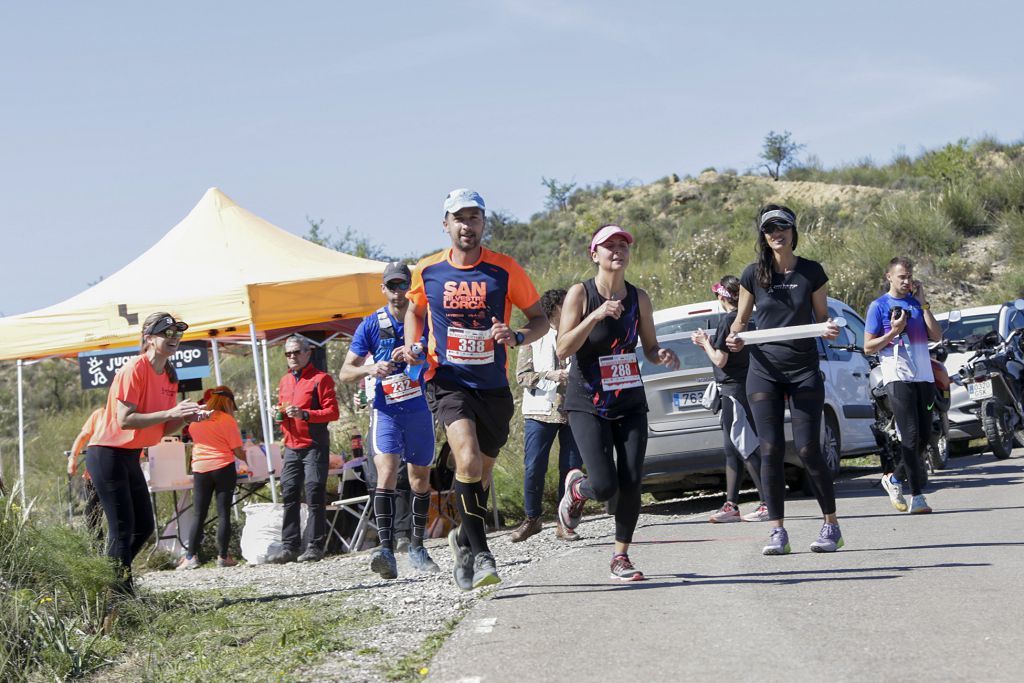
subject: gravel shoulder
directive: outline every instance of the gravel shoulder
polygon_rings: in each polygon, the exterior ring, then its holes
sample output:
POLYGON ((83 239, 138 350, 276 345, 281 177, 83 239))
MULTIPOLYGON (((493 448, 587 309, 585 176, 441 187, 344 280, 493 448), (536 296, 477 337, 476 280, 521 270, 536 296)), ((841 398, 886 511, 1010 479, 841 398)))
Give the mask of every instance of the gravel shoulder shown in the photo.
MULTIPOLYGON (((399 553, 399 579, 390 581, 382 580, 368 570, 368 552, 327 557, 319 563, 278 565, 243 565, 233 568, 204 568, 187 572, 155 571, 140 577, 139 582, 144 589, 158 593, 169 591, 243 590, 259 596, 275 597, 274 603, 284 606, 295 601, 315 602, 344 594, 346 606, 378 609, 382 617, 381 622, 360 633, 361 647, 331 653, 319 663, 295 672, 293 680, 310 681, 336 680, 372 682, 394 680, 397 675, 390 667, 410 654, 422 653, 424 662, 438 645, 431 637, 437 634, 446 635, 473 606, 493 594, 494 589, 463 592, 455 587, 451 574, 452 562, 447 544, 442 538, 427 541, 428 551, 442 569, 441 573, 430 575, 412 573, 405 555, 399 553)), ((585 519, 579 529, 584 540, 572 543, 556 540, 554 522, 547 523, 543 531, 522 543, 511 544, 509 529, 493 533, 488 537, 505 586, 514 581, 528 568, 548 558, 571 552, 588 539, 612 536, 613 520, 606 515, 585 519)), ((657 517, 664 522, 664 513, 657 517)))

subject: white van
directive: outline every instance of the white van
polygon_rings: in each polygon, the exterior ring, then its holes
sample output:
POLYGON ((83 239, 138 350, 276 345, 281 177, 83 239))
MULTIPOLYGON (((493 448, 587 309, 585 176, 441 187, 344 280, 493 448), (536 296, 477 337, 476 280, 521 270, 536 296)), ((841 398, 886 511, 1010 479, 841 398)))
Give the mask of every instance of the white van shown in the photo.
MULTIPOLYGON (((670 497, 683 490, 717 486, 724 475, 723 437, 719 417, 701 406, 704 387, 713 379, 712 367, 704 351, 690 341, 690 334, 699 328, 713 332, 725 311, 719 301, 715 300, 655 311, 653 316, 659 343, 674 350, 682 363, 678 372, 645 362, 641 366, 649 408, 649 440, 645 462, 644 489, 659 498, 670 497)), ((878 449, 871 428, 875 419, 869 391, 869 364, 861 354, 831 348, 825 340, 819 339, 818 343, 825 386, 825 403, 822 435, 824 456, 832 473, 838 473, 841 458, 873 452, 878 449)), ((830 317, 844 317, 848 324, 833 345, 864 345, 864 321, 848 305, 836 299, 828 298, 830 317)), ((800 462, 790 442, 785 462, 796 467, 787 469, 791 484, 801 482, 800 462)))

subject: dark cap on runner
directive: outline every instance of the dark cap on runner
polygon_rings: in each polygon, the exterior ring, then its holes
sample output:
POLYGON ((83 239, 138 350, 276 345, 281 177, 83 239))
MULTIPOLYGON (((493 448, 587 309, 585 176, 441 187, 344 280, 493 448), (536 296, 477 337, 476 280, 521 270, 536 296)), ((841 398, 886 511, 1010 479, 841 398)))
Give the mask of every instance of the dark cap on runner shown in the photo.
POLYGON ((397 280, 407 282, 411 282, 411 272, 409 268, 406 264, 399 262, 391 262, 386 267, 383 274, 383 282, 386 283, 397 280))

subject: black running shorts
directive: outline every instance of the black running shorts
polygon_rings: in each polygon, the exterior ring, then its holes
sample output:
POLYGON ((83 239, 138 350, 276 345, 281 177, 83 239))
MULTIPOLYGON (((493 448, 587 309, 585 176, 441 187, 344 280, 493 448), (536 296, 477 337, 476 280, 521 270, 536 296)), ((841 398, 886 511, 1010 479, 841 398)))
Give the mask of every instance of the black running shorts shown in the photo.
POLYGON ((510 389, 506 387, 491 389, 474 389, 447 380, 436 378, 426 383, 425 396, 429 407, 434 416, 447 427, 456 421, 463 419, 470 419, 475 423, 478 442, 482 452, 491 457, 496 457, 509 438, 509 425, 514 413, 514 402, 510 389))

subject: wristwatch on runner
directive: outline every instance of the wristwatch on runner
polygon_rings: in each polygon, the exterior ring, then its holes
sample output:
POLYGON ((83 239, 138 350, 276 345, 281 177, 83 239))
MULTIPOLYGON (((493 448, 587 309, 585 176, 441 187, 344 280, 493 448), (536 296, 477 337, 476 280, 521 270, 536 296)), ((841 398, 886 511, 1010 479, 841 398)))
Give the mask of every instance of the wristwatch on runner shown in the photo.
POLYGON ((516 331, 514 334, 515 342, 515 346, 520 346, 524 343, 525 335, 520 331, 516 331))

